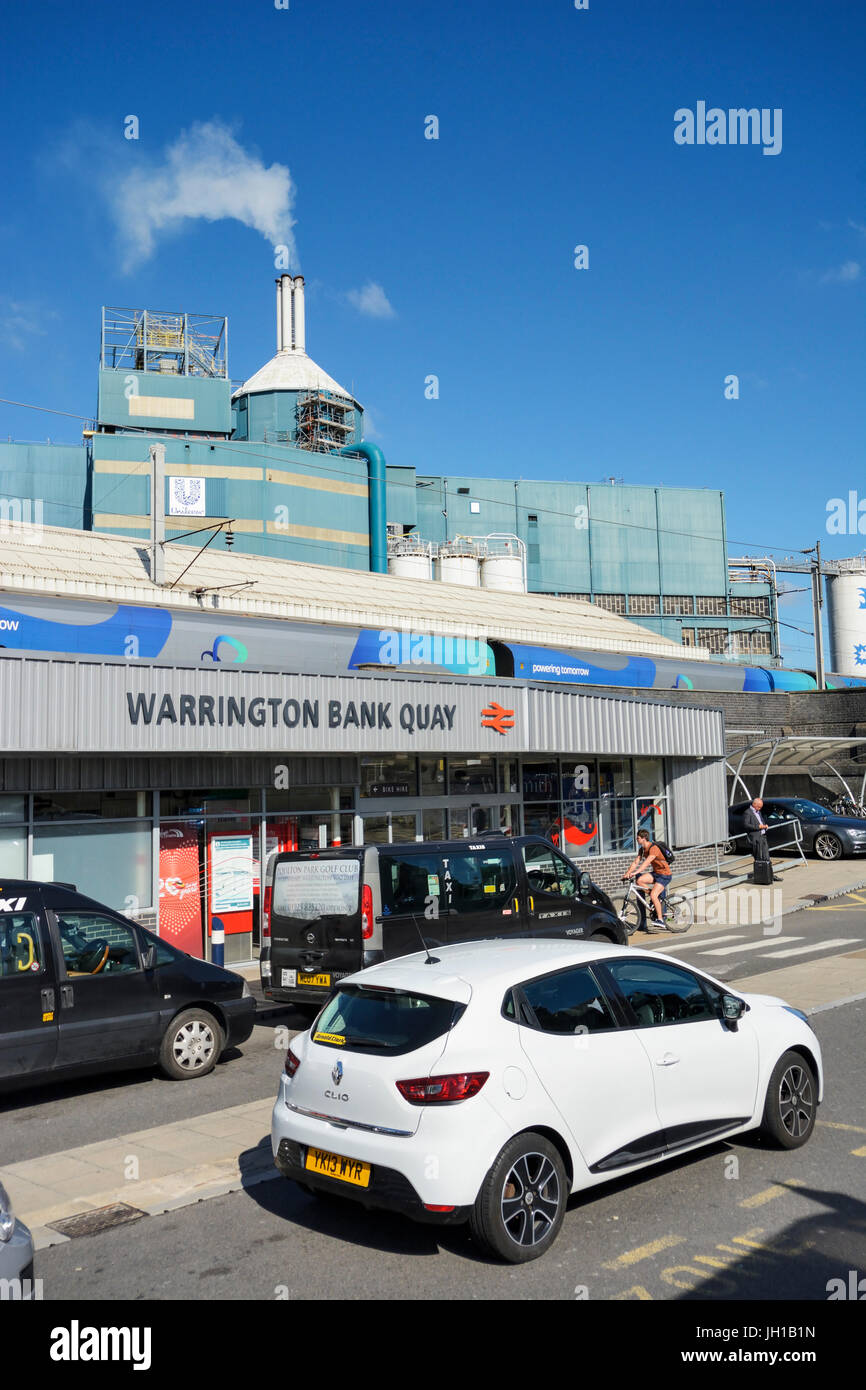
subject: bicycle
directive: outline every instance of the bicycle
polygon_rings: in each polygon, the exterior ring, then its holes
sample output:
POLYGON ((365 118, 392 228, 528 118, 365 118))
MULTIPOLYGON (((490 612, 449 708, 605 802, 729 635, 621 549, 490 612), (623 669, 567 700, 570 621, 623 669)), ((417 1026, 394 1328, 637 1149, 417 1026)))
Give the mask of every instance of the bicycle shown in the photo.
MULTIPOLYGON (((672 933, 681 934, 688 931, 694 919, 694 913, 690 900, 678 893, 670 894, 666 887, 662 894, 663 920, 665 928, 672 933)), ((632 877, 619 915, 628 936, 641 926, 642 916, 638 900, 643 904, 647 919, 653 922, 655 915, 653 904, 638 887, 632 877)))

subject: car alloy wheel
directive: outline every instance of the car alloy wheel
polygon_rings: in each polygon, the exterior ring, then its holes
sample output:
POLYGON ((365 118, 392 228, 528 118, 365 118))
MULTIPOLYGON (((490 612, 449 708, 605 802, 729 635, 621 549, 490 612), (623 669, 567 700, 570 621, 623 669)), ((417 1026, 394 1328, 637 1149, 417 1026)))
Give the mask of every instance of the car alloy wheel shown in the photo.
POLYGON ((522 1247, 532 1247, 543 1241, 553 1229, 560 1205, 561 1197, 559 1178, 552 1162, 546 1155, 530 1152, 519 1157, 505 1177, 500 1203, 503 1227, 515 1244, 522 1247))
POLYGON ((816 836, 814 847, 816 855, 823 860, 834 860, 840 858, 842 854, 842 845, 837 836, 829 832, 821 832, 816 836))
POLYGON ((172 1048, 172 1054, 175 1061, 180 1068, 188 1072, 196 1072, 208 1065, 213 1055, 216 1044, 216 1040, 213 1029, 202 1020, 194 1019, 186 1022, 175 1033, 172 1048))
POLYGON ((802 1065, 792 1064, 784 1071, 779 1084, 778 1104, 780 1120, 791 1139, 799 1140, 807 1133, 811 1126, 815 1108, 814 1091, 811 1077, 802 1065))

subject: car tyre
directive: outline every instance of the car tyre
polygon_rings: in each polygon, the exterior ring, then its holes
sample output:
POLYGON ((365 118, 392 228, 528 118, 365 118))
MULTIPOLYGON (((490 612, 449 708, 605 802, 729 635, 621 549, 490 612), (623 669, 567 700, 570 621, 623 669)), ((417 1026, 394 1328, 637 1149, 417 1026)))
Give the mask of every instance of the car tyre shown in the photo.
POLYGON ((175 1017, 166 1030, 161 1044, 159 1060, 163 1071, 171 1079, 183 1080, 204 1076, 213 1070, 224 1047, 224 1039, 222 1029, 213 1015, 203 1008, 190 1008, 175 1017))
POLYGON ((605 931, 595 931, 590 935, 589 940, 592 941, 607 944, 615 944, 614 937, 609 933, 605 931))
POLYGON ((843 853, 843 845, 838 836, 828 831, 822 831, 816 835, 813 848, 817 857, 825 861, 832 861, 841 858, 843 853))
POLYGON ((477 1245, 487 1253, 511 1264, 525 1263, 543 1256, 555 1242, 564 1218, 570 1185, 562 1157, 551 1142, 537 1133, 526 1132, 513 1137, 503 1148, 485 1177, 469 1218, 470 1232, 477 1245))
POLYGON ((760 1132, 782 1149, 797 1148, 805 1144, 812 1134, 816 1120, 818 1097, 817 1079, 812 1065, 798 1053, 789 1051, 782 1056, 774 1069, 768 1087, 760 1132))

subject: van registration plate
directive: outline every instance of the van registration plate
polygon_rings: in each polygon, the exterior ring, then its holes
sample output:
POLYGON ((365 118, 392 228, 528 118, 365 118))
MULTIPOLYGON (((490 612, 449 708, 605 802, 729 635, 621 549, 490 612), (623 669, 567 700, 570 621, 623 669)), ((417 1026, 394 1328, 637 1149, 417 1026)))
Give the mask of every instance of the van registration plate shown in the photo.
POLYGON ((331 983, 331 974, 305 974, 299 971, 297 972, 297 986, 329 987, 331 983))
POLYGON ((347 1158, 313 1148, 308 1148, 305 1161, 305 1169, 365 1188, 369 1186, 371 1173, 370 1165, 359 1161, 347 1158))

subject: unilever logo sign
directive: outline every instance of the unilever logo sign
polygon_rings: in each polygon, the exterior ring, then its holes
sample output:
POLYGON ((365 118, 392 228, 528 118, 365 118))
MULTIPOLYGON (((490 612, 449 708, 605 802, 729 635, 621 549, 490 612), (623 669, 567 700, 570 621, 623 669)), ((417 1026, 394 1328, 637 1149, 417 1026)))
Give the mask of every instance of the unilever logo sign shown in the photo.
POLYGON ((169 516, 185 516, 202 517, 206 516, 205 495, 205 478, 175 477, 168 477, 169 493, 169 516))

